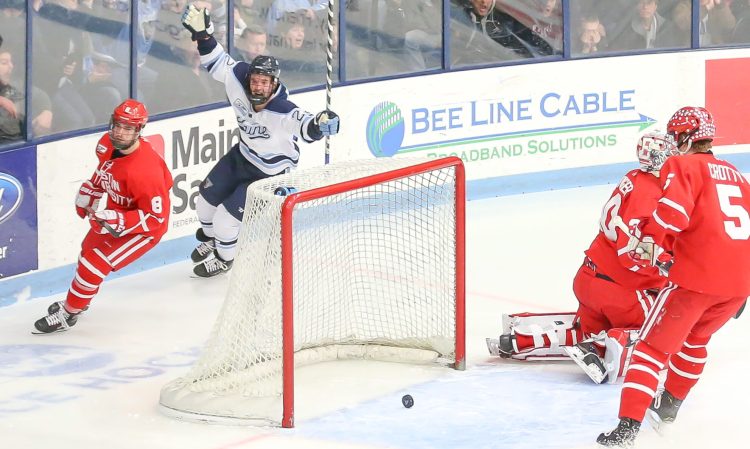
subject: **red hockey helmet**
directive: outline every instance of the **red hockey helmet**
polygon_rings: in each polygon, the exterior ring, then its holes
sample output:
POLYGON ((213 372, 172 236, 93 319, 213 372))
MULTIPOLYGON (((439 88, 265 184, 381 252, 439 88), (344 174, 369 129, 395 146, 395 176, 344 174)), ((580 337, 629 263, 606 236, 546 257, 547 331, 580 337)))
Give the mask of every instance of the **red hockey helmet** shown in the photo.
POLYGON ((141 131, 145 125, 148 119, 148 114, 145 105, 133 99, 128 99, 115 108, 111 117, 110 124, 110 139, 114 147, 121 150, 130 147, 140 137, 141 131), (134 128, 134 132, 132 136, 115 135, 115 124, 134 128))
POLYGON ((679 154, 676 144, 672 136, 658 131, 643 134, 640 138, 637 145, 637 155, 641 166, 641 170, 648 172, 652 172, 660 170, 668 157, 679 154))
POLYGON ((689 106, 681 108, 673 114, 668 123, 667 128, 667 133, 671 135, 674 139, 678 148, 682 147, 684 144, 688 144, 684 152, 689 150, 694 142, 713 139, 715 135, 715 126, 712 114, 706 109, 702 107, 693 107, 689 106))
POLYGON ((148 119, 148 114, 145 105, 133 99, 128 99, 115 108, 111 119, 120 123, 124 123, 129 125, 138 127, 140 131, 144 127, 148 119))

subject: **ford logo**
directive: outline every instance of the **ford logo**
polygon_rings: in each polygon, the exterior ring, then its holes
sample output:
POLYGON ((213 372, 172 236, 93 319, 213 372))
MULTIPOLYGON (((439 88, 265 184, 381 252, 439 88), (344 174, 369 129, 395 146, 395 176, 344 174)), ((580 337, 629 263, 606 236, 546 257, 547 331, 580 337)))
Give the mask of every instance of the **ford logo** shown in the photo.
POLYGON ((0 224, 9 219, 21 205, 23 198, 23 190, 19 181, 12 176, 4 173, 0 173, 0 224))

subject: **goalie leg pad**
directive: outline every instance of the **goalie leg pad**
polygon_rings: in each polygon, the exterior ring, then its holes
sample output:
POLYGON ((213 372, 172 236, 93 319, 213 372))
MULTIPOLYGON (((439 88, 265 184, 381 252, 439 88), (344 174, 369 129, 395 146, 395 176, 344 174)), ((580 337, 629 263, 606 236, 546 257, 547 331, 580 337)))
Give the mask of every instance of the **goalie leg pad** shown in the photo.
POLYGON ((576 344, 580 338, 580 333, 575 323, 576 313, 524 313, 503 315, 503 336, 510 335, 513 348, 511 358, 518 360, 535 360, 539 359, 554 360, 566 360, 568 357, 562 346, 576 344))
POLYGON ((607 370, 607 382, 611 384, 616 382, 618 378, 624 376, 628 367, 635 343, 638 338, 638 330, 634 329, 629 329, 615 328, 609 330, 604 337, 605 354, 604 359, 604 363, 607 370))

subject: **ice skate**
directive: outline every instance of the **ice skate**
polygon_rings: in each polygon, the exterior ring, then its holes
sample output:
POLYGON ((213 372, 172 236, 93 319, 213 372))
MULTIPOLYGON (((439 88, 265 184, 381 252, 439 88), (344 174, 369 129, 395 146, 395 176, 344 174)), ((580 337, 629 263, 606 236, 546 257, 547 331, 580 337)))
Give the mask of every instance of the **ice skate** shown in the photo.
POLYGON ((194 263, 198 263, 202 262, 208 258, 214 252, 215 248, 215 242, 213 238, 207 236, 201 227, 196 232, 196 239, 202 242, 191 252, 191 259, 194 263))
POLYGON ((640 422, 637 421, 630 418, 622 418, 615 429, 609 432, 600 434, 596 441, 600 446, 607 447, 611 447, 632 448, 636 437, 640 428, 640 422))
POLYGON ((194 267, 193 271, 196 276, 206 278, 215 276, 229 271, 232 267, 233 261, 223 261, 214 251, 214 257, 211 257, 194 267))
POLYGON ((486 338, 486 343, 489 351, 491 355, 498 356, 504 358, 509 358, 513 352, 513 335, 509 334, 503 334, 497 339, 486 338))
POLYGON ((675 420, 679 409, 683 401, 676 398, 666 390, 664 390, 656 396, 649 407, 646 415, 649 422, 656 432, 662 435, 667 432, 669 427, 675 420))
POLYGON ((575 361, 592 380, 597 384, 601 384, 607 377, 607 371, 604 362, 598 354, 593 342, 583 342, 573 346, 567 346, 563 348, 573 361, 575 361))
POLYGON ((76 324, 79 313, 69 313, 64 307, 64 301, 60 301, 52 304, 48 307, 48 316, 41 318, 34 323, 36 330, 35 334, 47 334, 49 333, 65 331, 76 324))

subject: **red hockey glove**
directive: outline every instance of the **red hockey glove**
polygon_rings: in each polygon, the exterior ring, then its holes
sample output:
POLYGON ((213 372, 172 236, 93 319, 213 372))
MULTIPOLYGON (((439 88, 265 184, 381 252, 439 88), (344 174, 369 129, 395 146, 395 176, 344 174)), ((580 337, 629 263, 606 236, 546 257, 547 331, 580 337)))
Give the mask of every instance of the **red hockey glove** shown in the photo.
POLYGON ((119 234, 125 229, 124 217, 122 213, 112 210, 106 209, 93 214, 89 219, 89 223, 93 231, 100 234, 119 234))
POLYGON ((104 192, 93 184, 91 181, 85 181, 80 187, 75 200, 76 212, 81 218, 85 218, 88 214, 86 209, 89 208, 96 210, 104 192))

